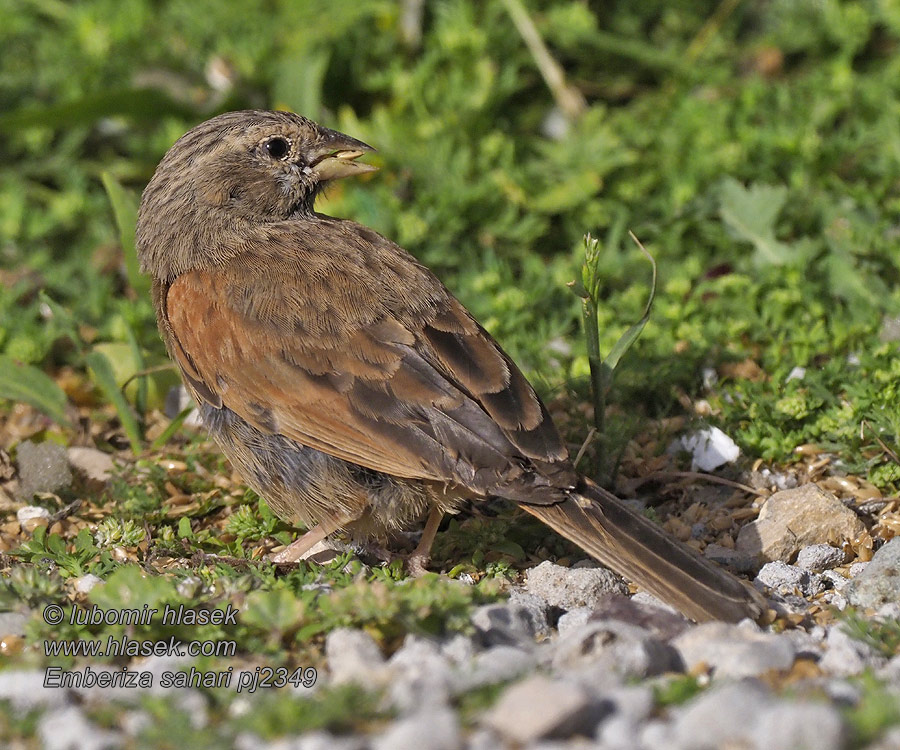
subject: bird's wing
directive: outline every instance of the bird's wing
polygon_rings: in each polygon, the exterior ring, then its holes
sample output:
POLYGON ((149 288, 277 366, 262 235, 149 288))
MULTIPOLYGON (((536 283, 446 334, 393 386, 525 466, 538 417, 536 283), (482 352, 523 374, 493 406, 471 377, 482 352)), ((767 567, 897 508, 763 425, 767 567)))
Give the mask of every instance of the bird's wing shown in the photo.
POLYGON ((535 466, 568 466, 566 451, 541 401, 511 360, 429 271, 396 246, 371 231, 348 222, 323 222, 320 231, 301 233, 289 224, 252 244, 236 259, 214 269, 186 272, 158 294, 165 295, 163 328, 170 348, 195 396, 215 406, 225 406, 262 431, 277 433, 347 461, 400 477, 455 482, 482 494, 533 472, 535 466))

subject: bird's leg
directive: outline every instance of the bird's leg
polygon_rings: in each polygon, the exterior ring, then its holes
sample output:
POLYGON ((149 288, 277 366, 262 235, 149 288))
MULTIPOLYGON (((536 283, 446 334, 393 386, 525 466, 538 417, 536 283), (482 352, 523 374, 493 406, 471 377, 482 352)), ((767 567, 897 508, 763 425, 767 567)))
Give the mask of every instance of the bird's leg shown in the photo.
POLYGON ((426 573, 432 547, 441 521, 443 517, 443 511, 438 506, 433 506, 426 521, 419 544, 408 557, 406 562, 407 568, 411 576, 418 577, 426 573))
POLYGON ((323 540, 330 534, 344 526, 353 519, 342 516, 335 516, 320 523, 301 537, 276 554, 270 556, 271 561, 277 563, 295 562, 303 558, 315 545, 323 540))

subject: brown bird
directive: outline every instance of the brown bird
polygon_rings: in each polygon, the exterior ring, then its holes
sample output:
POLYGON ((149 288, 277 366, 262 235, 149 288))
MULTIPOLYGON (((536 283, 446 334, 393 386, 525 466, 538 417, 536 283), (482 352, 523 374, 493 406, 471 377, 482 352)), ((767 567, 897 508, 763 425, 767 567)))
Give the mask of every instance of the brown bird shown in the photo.
POLYGON ((460 498, 502 497, 512 500, 608 566, 698 620, 755 618, 763 607, 758 594, 670 537, 608 492, 576 472, 546 408, 507 354, 429 270, 392 241, 361 225, 315 213, 313 203, 326 181, 374 170, 355 159, 374 149, 359 141, 287 112, 246 111, 223 114, 192 129, 170 148, 143 193, 136 235, 141 268, 153 278, 153 299, 162 336, 209 429, 235 467, 281 518, 315 527, 276 557, 295 561, 326 535, 344 528, 356 537, 381 537, 429 516, 413 564, 425 562, 443 513, 456 508, 460 498))

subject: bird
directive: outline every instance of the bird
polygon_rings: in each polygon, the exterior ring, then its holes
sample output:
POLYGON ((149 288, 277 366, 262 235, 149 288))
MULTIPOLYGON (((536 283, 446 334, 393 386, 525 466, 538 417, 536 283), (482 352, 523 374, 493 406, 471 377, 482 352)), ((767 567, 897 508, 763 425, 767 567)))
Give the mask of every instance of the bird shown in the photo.
POLYGON ((310 529, 273 558, 277 563, 301 560, 317 542, 340 530, 357 539, 381 539, 425 520, 420 542, 410 557, 411 568, 423 569, 443 516, 466 503, 496 497, 511 500, 599 561, 697 621, 758 618, 766 605, 756 590, 704 559, 576 469, 546 407, 512 359, 429 269, 392 241, 361 224, 315 212, 315 199, 329 182, 377 169, 359 158, 375 150, 363 142, 291 112, 248 110, 219 114, 188 131, 166 152, 142 194, 135 231, 140 270, 151 277, 151 294, 161 336, 209 432, 238 472, 282 520, 310 529))

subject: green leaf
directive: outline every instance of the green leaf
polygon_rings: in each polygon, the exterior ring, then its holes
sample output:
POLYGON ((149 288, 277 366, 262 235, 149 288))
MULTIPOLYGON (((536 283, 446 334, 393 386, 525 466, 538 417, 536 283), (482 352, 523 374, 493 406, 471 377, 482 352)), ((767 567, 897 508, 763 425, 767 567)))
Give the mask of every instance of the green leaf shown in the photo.
POLYGON ((649 296, 642 316, 638 321, 626 330, 616 343, 603 361, 604 366, 608 369, 610 375, 616 368, 620 359, 624 355, 637 339, 649 319, 657 288, 657 266, 654 258, 637 239, 634 234, 630 233, 632 239, 651 264, 652 268, 652 276, 649 296))
POLYGON ((181 538, 190 538, 193 533, 190 520, 188 516, 183 516, 179 519, 178 526, 178 536, 181 538))
POLYGON ((0 115, 0 132, 10 132, 32 127, 64 128, 68 131, 81 124, 94 124, 97 120, 114 115, 125 115, 137 120, 147 120, 156 122, 165 114, 196 118, 198 113, 193 109, 179 103, 159 90, 153 89, 127 89, 118 91, 107 91, 97 94, 91 94, 70 102, 45 106, 35 106, 25 107, 0 115))
POLYGON ((102 181, 111 205, 118 230, 128 281, 132 289, 140 296, 146 296, 149 292, 150 285, 149 278, 141 273, 136 253, 136 225, 138 213, 138 199, 131 193, 123 188, 110 173, 105 171, 101 176, 102 181))
POLYGON ((725 223, 738 239, 751 243, 755 249, 753 260, 758 265, 782 265, 794 259, 797 254, 797 248, 777 240, 774 233, 777 217, 785 204, 788 192, 785 187, 761 184, 755 184, 746 188, 733 178, 726 178, 720 185, 720 216, 725 223))
POLYGON ((6 355, 0 355, 0 397, 29 404, 61 425, 70 426, 71 422, 66 415, 67 397, 60 387, 48 376, 36 368, 29 365, 20 364, 6 355))
POLYGON ((249 594, 241 614, 241 622, 267 631, 284 632, 297 626, 301 621, 304 611, 304 605, 288 589, 278 589, 270 591, 255 591, 249 594))
POLYGON ((125 397, 117 383, 112 366, 105 354, 95 350, 90 353, 84 358, 98 385, 115 408, 120 421, 135 455, 139 454, 142 450, 142 443, 141 432, 138 422, 125 397))

